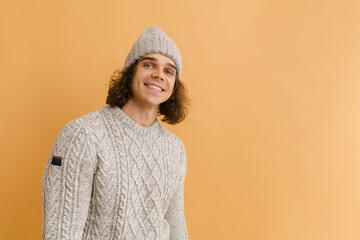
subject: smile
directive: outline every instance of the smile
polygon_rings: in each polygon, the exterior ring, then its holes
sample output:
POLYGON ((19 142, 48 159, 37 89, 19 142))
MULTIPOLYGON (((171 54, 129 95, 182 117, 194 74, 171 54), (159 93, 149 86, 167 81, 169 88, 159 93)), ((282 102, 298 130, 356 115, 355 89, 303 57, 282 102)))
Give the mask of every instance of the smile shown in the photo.
POLYGON ((159 87, 151 84, 145 84, 145 86, 155 89, 161 91, 162 91, 164 90, 159 87))

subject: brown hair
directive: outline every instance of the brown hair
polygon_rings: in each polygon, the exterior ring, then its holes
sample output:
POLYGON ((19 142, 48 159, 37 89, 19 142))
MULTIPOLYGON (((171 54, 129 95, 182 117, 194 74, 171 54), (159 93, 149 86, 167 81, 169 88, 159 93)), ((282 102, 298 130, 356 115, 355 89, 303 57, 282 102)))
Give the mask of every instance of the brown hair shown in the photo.
MULTIPOLYGON (((162 121, 171 124, 176 124, 182 121, 186 118, 188 107, 190 105, 190 101, 188 97, 187 91, 183 83, 179 79, 177 75, 176 75, 174 87, 172 94, 168 100, 160 105, 158 115, 163 116, 162 121)), ((138 61, 137 61, 122 71, 116 70, 111 77, 106 103, 113 107, 117 106, 122 108, 132 96, 131 85, 134 72, 135 72, 138 61)))

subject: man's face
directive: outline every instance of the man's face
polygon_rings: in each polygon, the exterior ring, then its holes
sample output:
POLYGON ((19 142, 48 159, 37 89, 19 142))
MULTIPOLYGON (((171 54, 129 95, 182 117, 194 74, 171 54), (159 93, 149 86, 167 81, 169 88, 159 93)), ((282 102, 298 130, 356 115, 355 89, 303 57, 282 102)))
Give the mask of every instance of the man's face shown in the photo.
POLYGON ((133 76, 131 90, 132 88, 133 97, 134 98, 130 99, 140 106, 154 106, 158 107, 162 103, 169 99, 173 91, 174 86, 175 82, 176 70, 176 66, 173 60, 170 58, 161 54, 153 53, 152 54, 148 54, 139 59, 138 63, 133 76))

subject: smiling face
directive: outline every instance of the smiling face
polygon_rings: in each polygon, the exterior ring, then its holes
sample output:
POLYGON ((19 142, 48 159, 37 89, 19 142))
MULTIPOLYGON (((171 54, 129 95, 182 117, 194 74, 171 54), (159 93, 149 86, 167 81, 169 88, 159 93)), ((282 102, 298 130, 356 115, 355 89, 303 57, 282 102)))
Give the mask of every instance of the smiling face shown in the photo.
POLYGON ((133 95, 129 101, 131 101, 140 107, 149 107, 149 106, 158 108, 160 104, 168 100, 172 93, 174 88, 176 72, 176 65, 172 59, 161 54, 153 53, 152 54, 148 54, 139 59, 138 63, 133 76, 131 88, 133 95))

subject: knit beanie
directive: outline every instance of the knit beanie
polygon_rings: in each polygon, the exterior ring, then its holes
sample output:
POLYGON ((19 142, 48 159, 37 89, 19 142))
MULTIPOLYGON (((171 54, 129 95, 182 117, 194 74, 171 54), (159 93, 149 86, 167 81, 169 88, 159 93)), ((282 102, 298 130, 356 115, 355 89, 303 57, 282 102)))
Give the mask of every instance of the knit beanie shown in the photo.
POLYGON ((180 80, 182 63, 181 56, 179 50, 174 42, 165 34, 163 30, 156 26, 152 26, 152 27, 145 29, 140 36, 136 41, 132 47, 125 61, 123 68, 123 70, 139 59, 145 55, 152 53, 159 53, 164 55, 172 59, 176 63, 177 73, 180 80))

